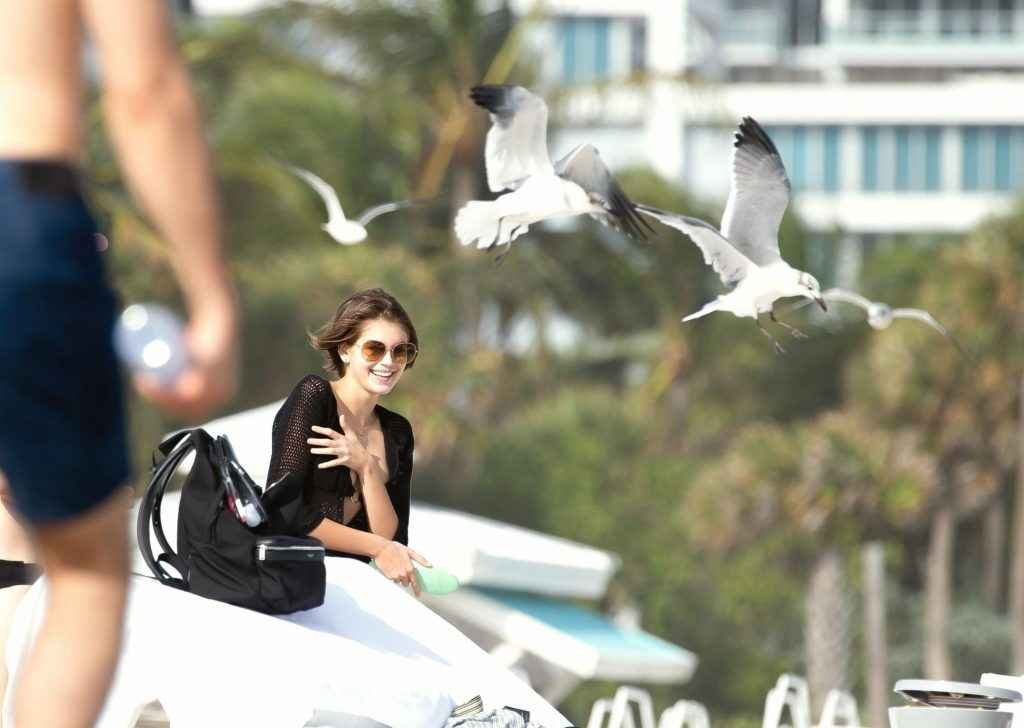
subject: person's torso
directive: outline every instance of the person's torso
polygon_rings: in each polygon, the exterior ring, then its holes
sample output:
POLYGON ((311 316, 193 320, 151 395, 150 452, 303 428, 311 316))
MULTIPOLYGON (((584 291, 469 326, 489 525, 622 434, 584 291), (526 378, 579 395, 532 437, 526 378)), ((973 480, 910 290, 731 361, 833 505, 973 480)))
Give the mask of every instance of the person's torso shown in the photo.
MULTIPOLYGON (((367 532, 371 530, 364 504, 360 501, 357 508, 353 505, 354 490, 351 470, 343 466, 321 469, 314 465, 311 496, 316 504, 323 506, 326 517, 340 524, 367 532)), ((379 441, 377 451, 387 472, 386 489, 392 499, 396 498, 396 486, 400 471, 401 444, 396 415, 378 404, 375 410, 380 426, 379 441)), ((330 386, 325 386, 322 391, 318 416, 318 425, 332 429, 337 432, 341 431, 337 411, 337 404, 330 386)), ((349 554, 331 551, 330 555, 353 556, 349 554)), ((317 461, 329 459, 325 456, 314 456, 317 461)), ((365 557, 354 557, 366 561, 365 557)))
POLYGON ((77 0, 0 0, 0 159, 49 159, 78 160, 81 146, 82 48, 81 20, 77 0))

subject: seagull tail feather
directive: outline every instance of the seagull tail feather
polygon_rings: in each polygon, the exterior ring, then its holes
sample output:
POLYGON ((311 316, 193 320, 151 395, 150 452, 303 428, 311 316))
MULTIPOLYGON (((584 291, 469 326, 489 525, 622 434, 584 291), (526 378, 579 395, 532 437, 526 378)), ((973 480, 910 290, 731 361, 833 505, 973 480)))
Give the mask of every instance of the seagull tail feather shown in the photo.
POLYGON ((687 322, 704 316, 719 310, 720 306, 720 301, 717 299, 704 305, 702 308, 695 312, 688 315, 682 319, 683 322, 687 322))
POLYGON ((454 225, 456 235, 463 246, 475 244, 481 249, 489 247, 494 242, 498 232, 497 218, 493 206, 493 202, 479 201, 470 201, 460 209, 455 218, 454 225))

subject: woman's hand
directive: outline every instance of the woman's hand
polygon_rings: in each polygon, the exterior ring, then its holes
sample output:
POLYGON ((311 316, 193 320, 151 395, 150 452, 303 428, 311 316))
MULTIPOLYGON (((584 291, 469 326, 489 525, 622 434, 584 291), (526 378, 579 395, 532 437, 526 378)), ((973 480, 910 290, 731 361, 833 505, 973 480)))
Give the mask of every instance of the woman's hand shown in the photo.
MULTIPOLYGON (((312 445, 311 453, 321 455, 333 455, 334 459, 318 464, 321 469, 343 465, 358 474, 363 474, 366 468, 376 462, 375 458, 349 428, 345 433, 340 433, 328 428, 313 425, 311 429, 324 437, 317 438, 311 437, 307 439, 307 443, 312 445)), ((344 418, 340 421, 344 429, 344 418)))
POLYGON ((406 586, 411 586, 418 599, 420 595, 420 588, 413 561, 428 567, 433 565, 416 552, 396 541, 389 541, 372 557, 378 569, 388 578, 394 582, 406 586))

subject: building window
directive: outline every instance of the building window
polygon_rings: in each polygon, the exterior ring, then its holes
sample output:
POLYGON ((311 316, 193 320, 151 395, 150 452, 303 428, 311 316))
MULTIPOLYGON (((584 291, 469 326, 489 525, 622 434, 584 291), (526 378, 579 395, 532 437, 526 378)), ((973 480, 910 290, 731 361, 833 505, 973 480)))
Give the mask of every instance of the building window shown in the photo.
POLYGON ((723 25, 723 34, 725 42, 739 44, 762 44, 776 46, 782 39, 781 33, 783 18, 776 0, 727 0, 727 16, 723 25))
POLYGON ((1024 127, 996 126, 968 126, 961 129, 962 160, 961 182, 964 191, 991 191, 1008 192, 1024 187, 1024 127))
POLYGON ((584 83, 616 78, 623 78, 646 69, 646 27, 643 19, 627 18, 586 17, 568 16, 557 19, 557 34, 561 49, 561 80, 566 83, 584 83))
POLYGON ((861 128, 862 163, 861 170, 861 186, 864 191, 900 191, 905 192, 938 191, 941 186, 940 155, 941 151, 941 128, 933 126, 869 126, 861 128))
POLYGON ((786 167, 793 191, 814 191, 837 192, 839 188, 840 142, 840 128, 833 126, 780 126, 766 127, 767 132, 776 145, 786 167))

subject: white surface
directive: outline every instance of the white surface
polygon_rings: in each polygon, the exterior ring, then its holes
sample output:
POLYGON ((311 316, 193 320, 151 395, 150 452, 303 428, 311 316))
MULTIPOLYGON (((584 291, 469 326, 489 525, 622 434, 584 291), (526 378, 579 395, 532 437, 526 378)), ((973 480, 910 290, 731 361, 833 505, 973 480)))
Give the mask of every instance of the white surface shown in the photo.
MULTIPOLYGON (((537 721, 550 728, 561 728, 569 722, 537 693, 435 613, 366 564, 348 559, 328 558, 328 589, 323 607, 282 617, 268 616, 177 591, 142 577, 132 577, 124 644, 118 674, 97 728, 128 728, 142 707, 155 700, 161 702, 174 728, 245 726, 249 728, 301 728, 316 710, 363 716, 396 728, 435 728, 442 725, 454 706, 480 694, 487 709, 508 705, 528 709, 537 721)), ((42 613, 45 579, 32 588, 19 607, 9 640, 6 662, 13 676, 42 613)))
POLYGON ((349 638, 371 646, 379 654, 404 658, 429 667, 457 704, 480 694, 486 710, 508 705, 529 710, 533 720, 548 728, 562 728, 570 722, 526 684, 441 617, 371 567, 352 559, 327 558, 329 601, 322 607, 281 618, 320 632, 349 638))
MULTIPOLYGON (((1024 676, 1017 676, 994 673, 984 673, 979 681, 982 685, 1012 690, 1024 695, 1024 676)), ((1001 704, 999 710, 1013 714, 1011 728, 1024 728, 1024 703, 1018 702, 1011 702, 1001 704)))
MULTIPOLYGON (((451 571, 464 583, 527 591, 542 594, 593 599, 603 595, 610 579, 619 566, 619 559, 612 554, 581 544, 489 519, 413 501, 410 518, 410 545, 428 558, 451 571)), ((256 482, 264 484, 269 468, 273 419, 283 400, 208 422, 204 427, 211 435, 224 434, 228 436, 239 460, 256 482)), ((165 528, 169 538, 176 519, 168 515, 165 528)), ((166 505, 173 509, 177 505, 172 501, 166 505)))
MULTIPOLYGON (((132 577, 122 657, 108 701, 96 725, 100 728, 129 728, 144 705, 158 699, 175 728, 203 728, 235 726, 250 728, 301 728, 317 708, 368 717, 386 725, 434 728, 441 725, 455 704, 449 675, 418 656, 375 647, 372 641, 382 639, 379 629, 361 639, 323 634, 289 622, 181 592, 140 577, 132 577)), ((29 591, 18 610, 8 643, 6 662, 15 680, 22 655, 41 616, 46 584, 43 578, 29 591)), ((352 609, 351 605, 333 585, 324 609, 352 609)), ((402 601, 403 594, 394 594, 388 604, 377 604, 377 613, 386 619, 393 603, 402 601)), ((5 726, 8 722, 9 705, 5 705, 5 726)))

